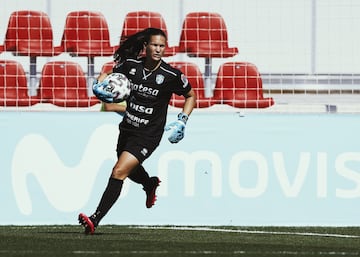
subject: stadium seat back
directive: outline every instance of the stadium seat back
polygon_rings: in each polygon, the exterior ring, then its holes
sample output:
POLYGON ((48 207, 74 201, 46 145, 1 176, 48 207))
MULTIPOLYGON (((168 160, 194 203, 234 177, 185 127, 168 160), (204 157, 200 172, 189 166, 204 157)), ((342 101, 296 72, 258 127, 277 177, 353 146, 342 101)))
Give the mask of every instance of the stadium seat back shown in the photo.
POLYGON ((187 53, 191 56, 200 57, 218 57, 222 58, 235 56, 238 52, 237 47, 229 47, 228 42, 228 34, 226 25, 224 19, 220 14, 208 12, 194 12, 187 14, 183 23, 180 39, 179 48, 179 52, 183 52, 187 53))
MULTIPOLYGON (((163 29, 167 36, 167 27, 164 19, 161 14, 157 12, 143 11, 138 11, 134 12, 129 12, 126 16, 123 25, 121 36, 121 43, 128 37, 142 30, 150 27, 163 29)), ((175 55, 177 52, 177 47, 170 47, 166 45, 165 57, 175 55)))
POLYGON ((27 106, 34 105, 40 101, 35 97, 30 97, 28 94, 27 80, 24 69, 20 63, 16 61, 12 60, 0 60, 0 106, 27 106))
POLYGON ((218 100, 219 103, 230 105, 234 107, 245 108, 264 108, 273 105, 274 103, 272 98, 264 98, 263 93, 262 79, 257 67, 253 64, 246 62, 227 62, 220 66, 217 74, 215 90, 214 91, 214 98, 218 100))
POLYGON ((78 56, 108 56, 112 55, 117 47, 110 46, 110 38, 108 24, 102 13, 90 11, 74 11, 67 14, 61 45, 65 52, 69 52, 73 55, 78 56))
MULTIPOLYGON (((203 108, 210 107, 213 103, 213 99, 205 97, 204 86, 204 79, 201 72, 199 68, 196 64, 189 62, 183 62, 179 61, 177 62, 169 62, 170 65, 178 69, 184 73, 192 87, 197 97, 197 101, 196 108, 203 108)), ((183 107, 184 101, 184 97, 173 94, 173 95, 170 101, 170 105, 176 107, 183 107)))
POLYGON ((46 12, 25 10, 23 11, 19 11, 13 12, 10 16, 4 42, 4 50, 12 52, 16 55, 33 56, 53 56, 60 53, 58 48, 55 49, 53 45, 53 32, 50 20, 46 12))
POLYGON ((74 62, 66 61, 53 61, 45 64, 42 70, 39 88, 39 94, 42 100, 58 106, 67 107, 88 107, 100 102, 94 96, 88 96, 87 82, 86 77, 80 65, 74 62))

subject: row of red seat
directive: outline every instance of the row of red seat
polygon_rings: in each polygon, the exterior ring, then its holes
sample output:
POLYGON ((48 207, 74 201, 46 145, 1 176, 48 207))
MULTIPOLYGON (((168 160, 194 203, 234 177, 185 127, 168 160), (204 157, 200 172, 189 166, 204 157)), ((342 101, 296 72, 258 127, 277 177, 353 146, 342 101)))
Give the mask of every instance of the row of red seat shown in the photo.
MULTIPOLYGON (((49 103, 63 107, 89 107, 99 103, 98 99, 88 94, 88 88, 86 76, 79 64, 71 61, 52 61, 45 64, 42 70, 38 90, 37 96, 29 96, 28 92, 27 79, 22 65, 16 61, 12 60, 0 60, 0 106, 30 106, 39 103, 49 103)), ((199 69, 196 64, 188 62, 170 62, 170 64, 179 69, 187 76, 197 95, 197 108, 209 107, 215 104, 227 104, 234 107, 245 108, 265 108, 274 104, 273 98, 264 98, 262 90, 262 82, 260 74, 254 64, 243 62, 228 62, 221 65, 218 71, 216 79, 216 84, 213 97, 206 97, 204 93, 204 79, 199 69)), ((184 99, 173 94, 170 104, 175 107, 182 107, 184 99)), ((103 65, 103 70, 109 70, 114 63, 110 62, 103 65)))
MULTIPOLYGON (((90 11, 76 11, 68 13, 66 18, 65 25, 60 46, 54 46, 53 41, 53 33, 50 19, 46 13, 39 11, 23 10, 25 11, 15 11, 10 16, 6 33, 4 44, 0 46, 0 52, 5 51, 11 52, 15 55, 30 56, 30 67, 36 68, 36 57, 43 56, 55 56, 65 52, 69 53, 73 56, 83 56, 88 58, 88 72, 89 76, 94 76, 94 57, 99 56, 111 56, 118 46, 111 46, 108 25, 106 20, 102 13, 90 11)), ((220 14, 208 12, 194 12, 186 15, 178 46, 167 47, 165 56, 172 56, 178 53, 187 53, 189 56, 211 58, 218 57, 222 58, 235 56, 238 52, 237 47, 228 47, 228 40, 227 29, 224 20, 220 14)), ((123 25, 120 43, 128 36, 148 27, 162 28, 167 34, 167 29, 166 24, 161 14, 156 12, 142 11, 130 12, 126 15, 123 25)), ((30 69, 30 75, 35 76, 36 71, 30 69)))
MULTIPOLYGON (((71 12, 67 15, 61 45, 54 48, 52 29, 49 17, 45 13, 37 11, 17 11, 11 14, 3 46, 0 46, 0 50, 9 51, 16 55, 30 56, 30 79, 37 77, 36 60, 37 56, 54 56, 66 51, 73 56, 86 56, 88 60, 88 77, 94 77, 94 56, 108 56, 112 55, 117 46, 111 46, 110 43, 108 26, 104 16, 100 12, 83 11, 71 12)), ((253 104, 248 105, 244 104, 231 105, 241 107, 267 107, 273 104, 272 100, 266 100, 268 104, 262 104, 262 86, 260 82, 255 83, 259 88, 249 87, 254 93, 258 98, 248 97, 247 93, 242 93, 243 87, 242 83, 237 82, 232 84, 219 86, 219 82, 214 93, 214 99, 205 97, 203 92, 204 86, 204 79, 208 89, 212 73, 211 58, 223 58, 235 56, 239 50, 235 47, 229 47, 226 25, 222 17, 218 13, 200 12, 186 14, 180 38, 179 46, 167 47, 166 56, 170 56, 180 53, 186 53, 191 57, 205 57, 205 72, 203 77, 197 67, 192 64, 183 65, 175 62, 191 80, 193 76, 196 81, 192 82, 198 90, 199 107, 206 107, 225 99, 233 99, 237 98, 226 94, 221 96, 217 95, 217 89, 224 92, 221 88, 230 87, 234 92, 230 95, 236 94, 245 95, 240 99, 245 99, 253 104)), ((159 13, 144 11, 128 13, 125 18, 121 37, 121 42, 128 36, 148 27, 154 27, 161 28, 167 33, 165 21, 159 13)), ((79 101, 70 103, 71 96, 62 104, 58 102, 53 104, 63 106, 83 106, 79 101)), ((54 96, 47 96, 40 92, 40 99, 55 99, 54 96)), ((94 102, 86 102, 83 105, 88 106, 94 102)), ((48 67, 49 63, 43 68, 43 72, 48 67)), ((175 105, 176 99, 171 101, 175 105)), ((43 79, 40 84, 44 85, 43 79)), ((66 64, 60 62, 61 66, 66 64)), ((228 80, 223 79, 222 83, 228 80)))
MULTIPOLYGON (((102 13, 90 11, 76 11, 68 13, 60 46, 56 47, 53 44, 53 35, 51 22, 47 14, 40 11, 34 11, 27 10, 23 11, 15 11, 10 16, 5 38, 4 44, 0 49, 3 51, 10 51, 17 55, 34 56, 54 56, 66 51, 77 56, 110 56, 118 46, 111 46, 110 42, 108 25, 106 20, 102 13)), ((237 47, 228 47, 228 40, 227 29, 224 20, 220 14, 207 12, 194 12, 186 15, 183 26, 180 38, 179 46, 171 47, 167 48, 166 56, 171 56, 181 52, 186 53, 192 56, 203 57, 230 57, 235 56, 238 52, 237 47)), ((126 15, 121 36, 121 42, 128 36, 148 27, 162 28, 167 34, 167 28, 164 20, 160 13, 145 11, 139 11, 137 12, 131 12, 126 15)))

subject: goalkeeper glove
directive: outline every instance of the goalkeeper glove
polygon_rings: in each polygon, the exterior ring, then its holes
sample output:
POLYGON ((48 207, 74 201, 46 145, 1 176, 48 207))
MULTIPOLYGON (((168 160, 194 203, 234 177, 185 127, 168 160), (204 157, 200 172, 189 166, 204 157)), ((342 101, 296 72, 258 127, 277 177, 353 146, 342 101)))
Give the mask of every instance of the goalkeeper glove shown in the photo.
POLYGON ((98 82, 96 79, 93 83, 92 89, 95 96, 102 101, 106 103, 113 103, 113 97, 114 97, 110 87, 108 87, 108 83, 110 83, 106 80, 102 81, 103 82, 98 82))
POLYGON ((177 143, 184 138, 185 125, 186 125, 188 119, 188 115, 184 113, 179 113, 178 116, 178 120, 171 123, 166 126, 165 129, 166 131, 171 130, 173 130, 168 138, 168 140, 172 143, 177 143))

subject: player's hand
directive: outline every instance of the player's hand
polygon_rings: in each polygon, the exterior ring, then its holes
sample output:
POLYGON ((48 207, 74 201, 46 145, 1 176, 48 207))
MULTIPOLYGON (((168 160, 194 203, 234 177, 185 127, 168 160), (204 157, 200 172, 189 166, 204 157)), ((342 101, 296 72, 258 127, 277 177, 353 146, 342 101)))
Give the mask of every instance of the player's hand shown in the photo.
POLYGON ((93 92, 96 97, 102 101, 106 103, 113 103, 113 94, 108 86, 108 81, 106 80, 99 82, 96 80, 95 80, 92 87, 93 92))
POLYGON ((186 123, 188 119, 188 115, 187 115, 184 113, 180 113, 178 116, 178 120, 173 122, 172 122, 165 127, 166 132, 167 131, 171 130, 171 133, 168 139, 171 143, 177 143, 184 138, 184 135, 186 123))

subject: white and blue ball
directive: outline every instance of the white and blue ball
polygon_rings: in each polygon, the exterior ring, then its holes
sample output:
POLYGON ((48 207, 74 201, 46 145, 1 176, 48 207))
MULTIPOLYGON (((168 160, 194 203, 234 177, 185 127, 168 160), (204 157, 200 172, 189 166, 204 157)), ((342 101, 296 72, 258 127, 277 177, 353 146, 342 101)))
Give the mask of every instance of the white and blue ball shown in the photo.
POLYGON ((110 73, 104 80, 108 80, 108 85, 107 85, 105 90, 111 92, 113 95, 113 103, 117 103, 121 102, 125 100, 129 97, 131 90, 131 84, 127 77, 124 74, 120 73, 110 73))

